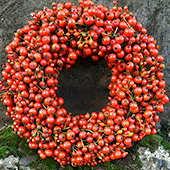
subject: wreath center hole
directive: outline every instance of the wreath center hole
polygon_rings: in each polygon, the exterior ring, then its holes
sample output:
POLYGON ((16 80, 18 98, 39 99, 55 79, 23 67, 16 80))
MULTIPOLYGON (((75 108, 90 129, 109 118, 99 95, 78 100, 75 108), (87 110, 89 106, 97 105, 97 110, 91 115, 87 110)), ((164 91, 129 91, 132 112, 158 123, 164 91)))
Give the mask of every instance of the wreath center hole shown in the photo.
POLYGON ((84 114, 88 112, 90 113, 94 111, 99 112, 102 108, 106 106, 108 102, 108 99, 109 91, 107 87, 110 81, 110 79, 111 75, 110 70, 107 66, 106 62, 104 60, 100 60, 96 62, 94 62, 89 58, 87 59, 79 59, 77 60, 75 65, 73 65, 69 70, 63 69, 61 72, 59 76, 59 81, 57 95, 58 97, 62 97, 64 99, 64 103, 63 108, 64 106, 67 110, 67 111, 72 113, 72 115, 77 115, 84 114))

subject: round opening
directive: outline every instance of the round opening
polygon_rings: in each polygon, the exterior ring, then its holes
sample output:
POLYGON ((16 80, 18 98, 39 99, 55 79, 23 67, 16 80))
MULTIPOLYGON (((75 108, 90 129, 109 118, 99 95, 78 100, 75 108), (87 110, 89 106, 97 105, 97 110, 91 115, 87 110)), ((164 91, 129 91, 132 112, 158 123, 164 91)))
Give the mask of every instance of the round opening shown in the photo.
POLYGON ((57 95, 64 98, 64 103, 63 108, 64 106, 67 110, 67 111, 72 113, 72 115, 77 115, 84 114, 88 112, 90 113, 94 111, 98 112, 104 107, 107 105, 108 99, 109 91, 107 87, 109 83, 111 75, 110 70, 107 66, 106 62, 104 60, 100 60, 96 62, 94 62, 89 58, 86 59, 79 59, 75 62, 77 63, 69 69, 68 70, 64 69, 60 74, 59 77, 59 81, 57 95))

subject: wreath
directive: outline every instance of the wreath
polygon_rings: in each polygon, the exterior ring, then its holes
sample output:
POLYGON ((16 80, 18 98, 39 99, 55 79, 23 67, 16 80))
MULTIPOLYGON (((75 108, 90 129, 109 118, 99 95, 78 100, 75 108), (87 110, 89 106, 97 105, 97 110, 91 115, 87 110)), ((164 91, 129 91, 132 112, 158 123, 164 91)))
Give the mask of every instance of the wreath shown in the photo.
POLYGON ((164 89, 166 83, 162 79, 164 75, 162 71, 165 67, 163 63, 164 57, 158 54, 159 47, 153 37, 147 34, 147 30, 135 18, 132 13, 128 13, 128 7, 121 8, 116 6, 116 0, 113 1, 113 7, 109 9, 101 4, 95 6, 91 0, 79 0, 79 6, 73 6, 71 2, 59 3, 52 3, 52 10, 46 7, 36 13, 32 13, 32 19, 22 28, 17 29, 13 41, 5 47, 8 60, 3 66, 2 76, 3 76, 0 86, 2 92, 1 99, 7 107, 6 115, 12 118, 13 122, 12 129, 22 138, 26 138, 30 149, 36 149, 41 158, 52 157, 63 166, 70 164, 73 166, 79 166, 84 165, 93 166, 99 163, 126 157, 128 155, 127 148, 131 147, 133 142, 139 141, 146 135, 156 135, 155 123, 160 119, 156 112, 163 112, 163 105, 169 101, 164 89), (71 116, 63 106, 64 99, 56 95, 59 74, 61 70, 68 69, 74 65, 78 57, 86 58, 90 57, 94 61, 104 59, 111 71, 111 80, 108 86, 109 91, 108 104, 97 113, 95 112, 71 116))

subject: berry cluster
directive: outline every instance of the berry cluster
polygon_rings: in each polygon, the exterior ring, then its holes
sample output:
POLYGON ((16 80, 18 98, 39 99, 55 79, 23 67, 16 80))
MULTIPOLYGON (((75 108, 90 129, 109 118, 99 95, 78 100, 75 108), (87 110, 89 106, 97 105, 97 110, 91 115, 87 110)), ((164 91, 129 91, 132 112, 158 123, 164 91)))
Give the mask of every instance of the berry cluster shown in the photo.
POLYGON ((125 150, 131 147, 133 142, 141 140, 145 135, 156 134, 155 124, 159 119, 157 112, 163 112, 163 105, 169 101, 164 89, 165 83, 162 70, 166 67, 162 62, 164 58, 157 53, 159 47, 153 37, 147 34, 146 30, 135 18, 132 13, 128 13, 128 7, 121 8, 116 6, 116 0, 113 1, 113 7, 109 9, 101 4, 94 6, 92 0, 79 0, 79 6, 73 6, 71 2, 61 3, 52 3, 52 9, 46 8, 35 13, 32 13, 32 18, 24 28, 19 28, 16 32, 13 40, 5 49, 7 53, 8 60, 3 66, 2 74, 3 78, 0 84, 2 93, 1 97, 3 102, 7 107, 6 115, 13 119, 13 123, 12 128, 21 138, 26 137, 30 149, 36 149, 41 158, 52 157, 63 166, 70 164, 73 166, 79 166, 84 165, 93 166, 101 162, 123 158, 129 153, 125 150), (95 112, 71 116, 63 106, 64 100, 56 95, 59 74, 62 69, 69 69, 76 61, 78 57, 86 58, 90 56, 93 62, 103 58, 112 72, 111 81, 108 86, 109 91, 108 104, 98 113, 95 112))

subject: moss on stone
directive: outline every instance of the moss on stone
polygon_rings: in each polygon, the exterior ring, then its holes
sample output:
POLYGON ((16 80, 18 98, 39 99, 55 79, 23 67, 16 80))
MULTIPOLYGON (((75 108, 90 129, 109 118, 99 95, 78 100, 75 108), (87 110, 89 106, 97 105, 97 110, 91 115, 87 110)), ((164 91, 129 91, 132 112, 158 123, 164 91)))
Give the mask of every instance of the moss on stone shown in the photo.
POLYGON ((166 142, 162 143, 162 145, 164 148, 164 149, 169 151, 170 153, 170 142, 164 143, 166 142))
POLYGON ((21 140, 19 144, 20 145, 18 145, 21 150, 22 156, 30 155, 37 154, 35 151, 36 150, 30 149, 28 146, 28 142, 27 144, 26 139, 19 139, 21 140))
POLYGON ((30 166, 28 167, 33 168, 37 170, 56 170, 57 167, 59 167, 58 163, 51 158, 47 158, 43 160, 39 157, 37 156, 36 160, 28 165, 30 166))
POLYGON ((4 158, 11 154, 15 155, 15 153, 13 153, 14 150, 7 146, 2 146, 4 147, 0 147, 0 158, 4 158))
MULTIPOLYGON (((30 168, 34 168, 34 170, 36 166, 36 170, 55 170, 60 167, 59 164, 55 163, 57 162, 55 161, 51 158, 46 158, 48 159, 43 160, 39 158, 38 158, 28 166, 30 166, 30 168)), ((100 168, 100 169, 107 170, 128 170, 125 168, 123 168, 119 166, 116 166, 109 162, 105 162, 105 163, 98 164, 97 166, 91 167, 87 166, 83 166, 79 167, 80 166, 75 167, 69 166, 69 165, 62 169, 65 170, 96 170, 100 168)))
POLYGON ((6 128, 0 131, 0 158, 3 158, 9 154, 12 154, 16 156, 18 155, 17 149, 18 139, 17 135, 13 132, 11 128, 6 128))
POLYGON ((138 144, 139 146, 137 147, 141 147, 140 146, 149 148, 152 154, 159 146, 160 146, 162 145, 164 149, 169 151, 170 153, 170 142, 169 142, 165 140, 164 139, 162 136, 158 135, 153 135, 155 136, 150 135, 148 136, 147 136, 141 140, 138 144))
POLYGON ((121 168, 123 167, 113 165, 111 162, 104 162, 106 163, 102 163, 95 166, 94 167, 84 166, 78 167, 80 166, 75 167, 67 166, 63 169, 65 170, 95 170, 99 169, 104 170, 128 170, 125 168, 121 168))
POLYGON ((29 148, 27 143, 25 139, 22 139, 16 135, 16 134, 11 128, 7 127, 5 128, 4 129, 0 131, 0 158, 3 158, 9 155, 12 155, 20 157, 34 153, 34 151, 29 148))
POLYGON ((158 148, 160 145, 162 141, 162 137, 161 137, 157 135, 151 136, 153 135, 147 135, 149 136, 145 136, 138 144, 138 149, 140 146, 144 147, 149 148, 151 153, 153 153, 157 148, 158 150, 158 148))
POLYGON ((67 166, 66 165, 65 170, 73 170, 73 167, 69 166, 67 166))
POLYGON ((128 170, 125 168, 123 168, 117 165, 114 165, 109 162, 107 162, 99 164, 99 167, 101 167, 105 170, 105 169, 108 170, 128 170))

